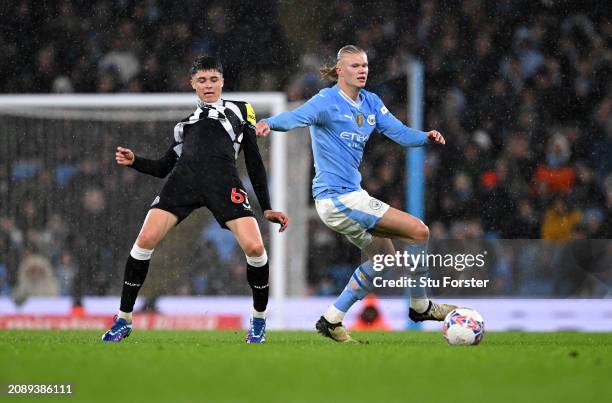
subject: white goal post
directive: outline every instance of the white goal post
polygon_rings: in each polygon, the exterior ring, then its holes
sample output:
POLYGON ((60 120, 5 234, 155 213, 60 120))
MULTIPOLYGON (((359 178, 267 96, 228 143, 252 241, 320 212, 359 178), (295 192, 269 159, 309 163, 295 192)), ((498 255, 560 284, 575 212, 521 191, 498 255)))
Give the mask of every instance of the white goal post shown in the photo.
MULTIPOLYGON (((184 109, 187 115, 196 102, 196 95, 187 93, 157 93, 153 94, 80 94, 60 95, 48 94, 0 95, 0 114, 7 113, 20 116, 42 116, 58 119, 122 120, 122 116, 127 116, 131 110, 138 109, 139 116, 149 113, 146 118, 151 120, 170 119, 163 111, 165 108, 184 109), (97 116, 95 110, 101 110, 97 116), (152 110, 147 112, 147 108, 152 110)), ((278 233, 278 226, 270 224, 272 277, 271 282, 271 291, 274 307, 270 327, 282 329, 284 321, 283 307, 286 294, 287 238, 278 233)), ((275 210, 287 211, 287 149, 286 136, 274 132, 270 137, 271 145, 270 150, 271 202, 275 210)), ((259 115, 274 115, 287 110, 287 96, 280 92, 236 92, 223 94, 224 99, 248 101, 259 115)), ((1 137, 7 136, 4 128, 0 128, 1 137)))

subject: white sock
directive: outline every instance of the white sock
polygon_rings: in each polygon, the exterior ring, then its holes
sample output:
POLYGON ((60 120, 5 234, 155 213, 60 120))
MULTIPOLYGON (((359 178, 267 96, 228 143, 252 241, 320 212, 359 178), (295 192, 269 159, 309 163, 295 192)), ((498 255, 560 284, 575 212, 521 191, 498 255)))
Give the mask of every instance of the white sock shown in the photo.
POLYGON ((121 318, 129 322, 132 322, 132 312, 126 313, 128 312, 125 312, 119 311, 118 316, 118 318, 121 318))
POLYGON ((346 313, 341 311, 338 309, 332 304, 328 308, 324 314, 324 318, 329 322, 333 324, 341 323, 346 313))
POLYGON ((419 313, 423 313, 428 309, 429 305, 429 299, 427 298, 411 298, 410 303, 410 307, 419 313))
POLYGON ((261 267, 265 265, 268 261, 268 257, 265 249, 263 253, 261 256, 257 257, 258 256, 252 257, 248 257, 250 256, 245 255, 247 263, 248 264, 254 267, 261 267))
POLYGON ((260 312, 253 309, 252 312, 252 317, 254 318, 258 318, 265 319, 266 317, 266 311, 260 312))
POLYGON ((139 247, 135 242, 129 256, 131 256, 137 260, 150 260, 152 255, 154 251, 154 249, 146 249, 139 247))

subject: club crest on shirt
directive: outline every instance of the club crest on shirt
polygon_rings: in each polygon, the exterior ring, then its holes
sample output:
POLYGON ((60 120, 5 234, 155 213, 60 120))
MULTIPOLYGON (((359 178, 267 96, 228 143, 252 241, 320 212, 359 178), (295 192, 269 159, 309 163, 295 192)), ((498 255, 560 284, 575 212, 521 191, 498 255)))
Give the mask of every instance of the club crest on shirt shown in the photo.
POLYGON ((376 121, 375 115, 373 114, 372 114, 368 116, 367 121, 370 125, 375 125, 376 121))
POLYGON ((363 126, 364 118, 362 113, 358 113, 357 118, 356 116, 356 121, 359 127, 363 126))

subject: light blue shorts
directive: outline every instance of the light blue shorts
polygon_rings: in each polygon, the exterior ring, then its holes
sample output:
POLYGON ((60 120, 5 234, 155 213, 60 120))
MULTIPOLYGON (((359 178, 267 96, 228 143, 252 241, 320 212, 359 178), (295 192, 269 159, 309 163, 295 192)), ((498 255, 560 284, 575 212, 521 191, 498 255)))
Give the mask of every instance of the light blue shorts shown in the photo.
POLYGON ((333 230, 346 236, 351 243, 362 249, 370 243, 373 237, 370 232, 380 220, 390 207, 389 205, 371 196, 365 190, 361 190, 342 195, 320 200, 315 200, 315 204, 317 212, 324 223, 333 230))

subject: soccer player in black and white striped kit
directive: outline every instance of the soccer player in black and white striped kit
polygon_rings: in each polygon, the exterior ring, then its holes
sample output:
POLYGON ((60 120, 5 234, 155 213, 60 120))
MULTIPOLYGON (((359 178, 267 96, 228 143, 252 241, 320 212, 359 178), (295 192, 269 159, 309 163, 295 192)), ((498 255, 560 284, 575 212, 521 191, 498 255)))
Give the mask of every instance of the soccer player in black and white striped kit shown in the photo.
POLYGON ((254 217, 247 193, 238 175, 236 163, 240 151, 244 152, 247 171, 265 218, 269 221, 280 224, 280 232, 284 231, 288 224, 288 218, 283 212, 273 211, 270 204, 266 171, 257 144, 254 128, 256 120, 254 111, 248 103, 221 99, 223 83, 223 67, 215 57, 201 56, 194 61, 190 70, 191 84, 199 99, 196 111, 174 127, 174 143, 162 158, 155 160, 146 159, 136 155, 128 148, 118 147, 116 153, 117 163, 160 178, 170 175, 160 193, 153 202, 127 260, 119 312, 112 327, 101 337, 104 342, 118 342, 129 336, 132 330, 132 313, 137 295, 145 280, 150 260, 155 248, 171 229, 197 208, 208 207, 221 227, 231 230, 245 255, 247 263, 247 278, 253 293, 253 307, 251 325, 246 338, 247 343, 265 343, 265 315, 269 291, 268 282, 269 272, 268 259, 257 222, 254 217))

